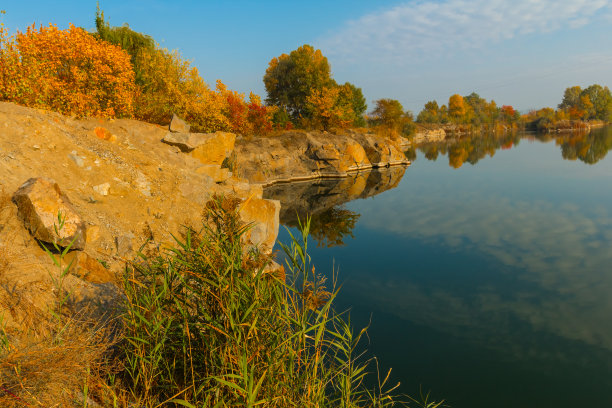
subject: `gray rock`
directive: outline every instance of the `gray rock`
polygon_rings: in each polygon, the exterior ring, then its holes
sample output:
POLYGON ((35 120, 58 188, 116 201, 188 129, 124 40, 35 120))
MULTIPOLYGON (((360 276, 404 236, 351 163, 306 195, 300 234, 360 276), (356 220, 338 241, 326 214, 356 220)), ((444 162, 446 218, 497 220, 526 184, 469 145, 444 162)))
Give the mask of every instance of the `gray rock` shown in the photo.
POLYGON ((132 241, 134 236, 130 234, 131 235, 126 235, 115 237, 115 243, 117 251, 117 255, 122 257, 129 254, 133 251, 133 246, 132 241))
POLYGON ((182 119, 180 118, 175 114, 174 113, 171 122, 169 126, 169 130, 172 132, 189 133, 190 129, 190 125, 182 119))
POLYGON ((41 178, 31 178, 18 189, 13 196, 13 202, 17 205, 19 217, 23 220, 25 226, 36 239, 48 243, 54 243, 66 248, 72 241, 72 249, 83 249, 85 245, 85 237, 86 225, 66 195, 62 193, 57 183, 51 179, 41 178), (58 214, 62 215, 63 225, 59 226, 58 214))

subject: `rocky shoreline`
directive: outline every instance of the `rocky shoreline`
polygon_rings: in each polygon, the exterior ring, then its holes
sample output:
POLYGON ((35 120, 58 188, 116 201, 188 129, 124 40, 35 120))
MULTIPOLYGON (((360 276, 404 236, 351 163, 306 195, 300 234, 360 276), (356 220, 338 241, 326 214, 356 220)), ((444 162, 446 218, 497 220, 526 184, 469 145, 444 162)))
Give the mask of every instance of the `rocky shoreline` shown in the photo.
POLYGON ((348 130, 343 133, 333 134, 322 132, 291 131, 270 137, 255 139, 241 139, 236 141, 236 161, 235 174, 252 182, 267 186, 279 183, 329 178, 342 178, 361 171, 396 166, 408 166, 410 162, 403 153, 400 139, 368 132, 360 132, 348 130))
POLYGON ((0 103, 0 313, 6 312, 5 326, 22 326, 32 319, 33 310, 44 311, 53 300, 53 277, 58 269, 38 242, 65 244, 76 237, 79 243, 70 258, 75 260, 65 283, 77 302, 102 315, 108 312, 121 294, 116 285, 126 261, 136 256, 138 252, 169 245, 189 227, 201 227, 204 204, 215 195, 235 196, 240 200, 239 213, 243 221, 255 225, 245 236, 245 243, 270 252, 278 236, 281 202, 263 194, 263 186, 312 179, 344 179, 350 181, 331 184, 348 187, 346 198, 374 194, 376 177, 363 177, 369 168, 392 167, 400 169, 391 173, 399 175, 409 163, 402 151, 400 139, 352 130, 336 135, 324 132, 289 131, 269 137, 248 139, 223 132, 207 134, 190 133, 186 124, 177 123, 169 128, 127 119, 106 120, 94 118, 77 119, 9 103, 0 103), (69 214, 63 235, 53 239, 59 211, 69 214))

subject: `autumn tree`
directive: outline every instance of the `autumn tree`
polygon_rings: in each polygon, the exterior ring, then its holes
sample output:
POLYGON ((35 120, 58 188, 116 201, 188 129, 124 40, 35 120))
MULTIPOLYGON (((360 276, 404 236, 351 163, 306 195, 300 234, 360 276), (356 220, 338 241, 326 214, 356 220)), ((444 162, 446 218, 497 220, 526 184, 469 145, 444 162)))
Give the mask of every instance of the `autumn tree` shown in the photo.
POLYGON ((343 89, 346 93, 347 89, 342 87, 323 87, 321 90, 313 89, 310 94, 306 99, 305 111, 309 119, 308 123, 309 127, 325 130, 329 130, 332 128, 342 128, 346 127, 352 123, 354 118, 351 102, 345 94, 344 98, 346 103, 340 103, 340 95, 343 89))
POLYGON ((349 82, 344 83, 346 84, 340 86, 338 105, 345 110, 350 109, 352 112, 352 125, 356 127, 362 127, 366 125, 364 115, 367 109, 366 99, 363 95, 362 90, 349 82))
POLYGON ((464 99, 460 94, 455 94, 449 97, 448 108, 449 115, 454 121, 459 122, 463 118, 466 113, 466 108, 464 99))
POLYGON ((307 98, 315 90, 321 91, 324 87, 334 86, 330 74, 330 66, 326 57, 317 49, 309 45, 304 45, 288 54, 283 54, 271 60, 263 78, 267 94, 266 103, 277 106, 285 111, 295 120, 299 120, 304 117, 308 117, 307 98))
POLYGON ((517 121, 520 115, 519 114, 512 106, 508 105, 503 105, 500 109, 500 114, 503 120, 510 123, 513 122, 517 121))
POLYGON ((418 115, 416 121, 420 123, 440 123, 440 108, 438 105, 437 101, 429 101, 425 104, 423 109, 418 115))
POLYGON ((574 86, 566 89, 564 93, 562 101, 558 107, 568 113, 571 119, 580 119, 589 120, 596 119, 606 121, 612 121, 612 95, 607 87, 603 87, 597 84, 594 84, 584 89, 579 86, 574 86))
POLYGON ((138 90, 135 94, 135 104, 134 115, 137 119, 160 124, 167 124, 174 113, 178 114, 190 123, 193 130, 206 132, 222 130, 248 135, 260 135, 272 131, 272 118, 276 108, 263 105, 259 97, 251 93, 247 102, 244 94, 229 90, 221 81, 217 81, 215 89, 211 89, 196 69, 176 51, 171 52, 158 46, 150 36, 135 32, 126 24, 120 27, 112 27, 105 21, 103 12, 98 8, 96 14, 96 37, 121 47, 129 54, 133 62, 138 90))
POLYGON ((279 107, 274 120, 279 123, 286 123, 287 118, 306 127, 325 128, 343 126, 365 126, 364 114, 367 108, 366 102, 361 89, 348 82, 340 85, 331 77, 329 63, 319 50, 315 50, 311 45, 304 45, 288 54, 284 54, 271 60, 263 78, 267 93, 266 103, 279 107), (336 105, 328 106, 332 99, 336 105), (325 116, 316 116, 321 114, 325 116))
POLYGON ((370 121, 372 125, 390 130, 394 132, 400 133, 407 135, 411 132, 413 124, 413 117, 412 113, 408 111, 404 111, 403 107, 399 101, 392 99, 380 99, 375 102, 375 107, 370 116, 370 121))

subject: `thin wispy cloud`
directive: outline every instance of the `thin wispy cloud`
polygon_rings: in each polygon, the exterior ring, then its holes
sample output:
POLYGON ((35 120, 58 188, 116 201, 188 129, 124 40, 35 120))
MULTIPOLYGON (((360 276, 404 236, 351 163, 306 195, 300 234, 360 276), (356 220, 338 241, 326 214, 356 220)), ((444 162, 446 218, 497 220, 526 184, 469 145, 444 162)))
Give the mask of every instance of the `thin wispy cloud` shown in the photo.
POLYGON ((321 47, 331 55, 352 59, 367 55, 371 58, 400 59, 456 49, 478 48, 486 44, 514 38, 533 33, 547 33, 566 28, 579 28, 598 18, 604 18, 612 12, 612 0, 516 0, 511 2, 506 0, 445 0, 438 2, 429 0, 412 2, 397 6, 385 11, 369 14, 345 24, 338 32, 320 42, 321 47))

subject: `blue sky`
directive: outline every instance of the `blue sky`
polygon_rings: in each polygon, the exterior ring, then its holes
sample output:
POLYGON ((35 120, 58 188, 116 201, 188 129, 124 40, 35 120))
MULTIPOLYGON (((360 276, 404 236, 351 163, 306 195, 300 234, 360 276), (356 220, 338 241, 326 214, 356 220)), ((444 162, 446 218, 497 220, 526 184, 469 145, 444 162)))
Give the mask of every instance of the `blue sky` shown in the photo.
MULTIPOLYGON (((524 110, 559 104, 565 87, 574 85, 587 86, 593 83, 612 86, 612 0, 470 0, 368 1, 362 0, 312 1, 228 1, 102 0, 100 4, 112 26, 127 22, 135 30, 149 34, 165 48, 178 50, 197 67, 209 85, 220 79, 232 89, 247 93, 251 90, 265 97, 262 77, 270 59, 306 43, 321 49, 330 61, 334 78, 339 82, 349 81, 362 88, 369 104, 377 98, 397 98, 405 107, 417 113, 428 100, 435 99, 444 104, 453 92, 465 95, 475 91, 483 97, 524 110)), ((70 23, 89 29, 94 27, 95 1, 79 1, 3 0, 0 5, 7 13, 2 19, 11 30, 23 29, 31 23, 53 23, 64 29, 70 23)))

